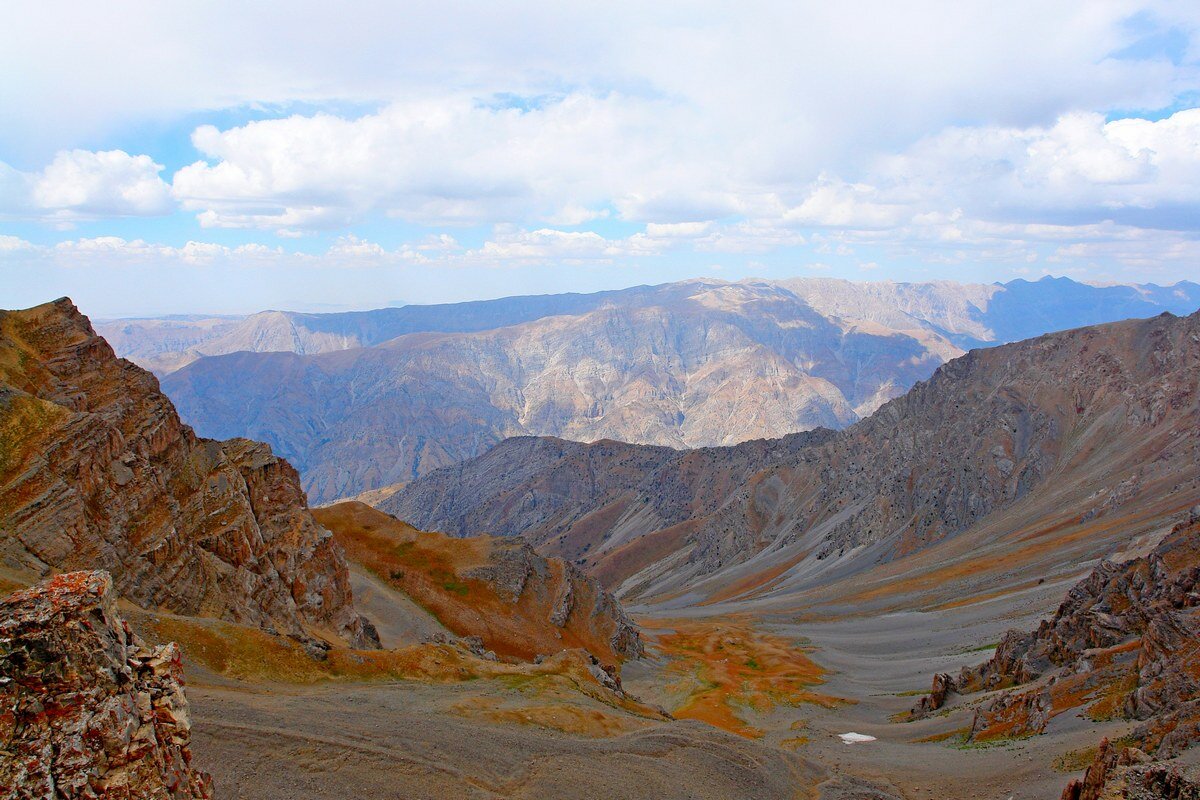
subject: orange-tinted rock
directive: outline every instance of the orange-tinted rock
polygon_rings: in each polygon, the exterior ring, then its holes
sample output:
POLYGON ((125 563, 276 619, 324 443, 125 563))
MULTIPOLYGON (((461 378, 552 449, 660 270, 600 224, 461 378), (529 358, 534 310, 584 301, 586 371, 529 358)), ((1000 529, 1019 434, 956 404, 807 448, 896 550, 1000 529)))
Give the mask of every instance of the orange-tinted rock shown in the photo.
POLYGON ((18 592, 0 601, 0 759, 0 796, 50 800, 81 798, 103 799, 205 800, 213 796, 211 779, 192 764, 188 705, 184 692, 180 651, 173 643, 148 649, 118 616, 111 579, 104 571, 61 574, 29 590, 18 592))
POLYGON ((312 520, 295 471, 263 444, 242 440, 220 442, 198 438, 180 419, 151 374, 119 358, 68 299, 25 310, 0 312, 0 555, 9 566, 34 572, 94 568, 109 570, 119 594, 146 608, 161 607, 180 614, 212 616, 251 624, 304 641, 318 651, 326 640, 369 646, 372 632, 353 607, 345 561, 331 535, 312 520))
POLYGON ((1130 735, 1137 746, 1118 752, 1106 742, 1084 778, 1073 782, 1064 792, 1065 800, 1094 800, 1112 797, 1197 798, 1197 779, 1162 763, 1200 742, 1200 548, 1200 509, 1198 505, 1167 533, 1149 554, 1121 563, 1103 562, 1072 589, 1053 617, 1031 633, 1009 632, 990 661, 962 671, 957 684, 967 691, 1014 687, 977 709, 970 734, 974 739, 1042 733, 1052 716, 1088 704, 1093 714, 1125 716, 1142 722, 1130 735), (1121 773, 1124 795, 1113 788, 1115 770, 1121 773))

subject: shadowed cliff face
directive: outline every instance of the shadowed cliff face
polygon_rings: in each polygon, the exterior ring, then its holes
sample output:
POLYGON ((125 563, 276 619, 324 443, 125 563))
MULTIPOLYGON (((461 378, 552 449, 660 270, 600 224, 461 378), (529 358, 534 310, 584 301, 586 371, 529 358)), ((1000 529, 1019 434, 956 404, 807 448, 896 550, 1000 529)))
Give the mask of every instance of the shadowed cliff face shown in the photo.
MULTIPOLYGON (((924 551, 966 530, 987 528, 993 541, 1018 532, 1032 520, 1063 519, 1063 526, 1096 527, 1095 549, 1106 547, 1105 516, 1137 512, 1142 530, 1195 502, 1200 458, 1195 431, 1200 423, 1200 314, 1101 325, 971 353, 940 368, 934 377, 843 432, 680 454, 627 445, 508 441, 484 456, 421 478, 381 503, 384 509, 420 527, 462 533, 465 528, 529 535, 547 551, 587 558, 587 566, 627 593, 660 598, 687 592, 684 600, 762 596, 799 591, 924 551), (638 489, 641 479, 651 476, 655 486, 676 487, 656 497, 638 489)), ((1013 548, 1037 544, 1032 530, 1013 548)))
POLYGON ((368 645, 372 637, 353 607, 345 562, 331 535, 311 519, 295 471, 263 445, 245 440, 222 442, 199 439, 181 422, 152 375, 117 357, 67 299, 26 310, 0 312, 0 552, 7 567, 34 574, 85 567, 109 570, 120 594, 142 606, 245 622, 319 646, 323 640, 368 645))

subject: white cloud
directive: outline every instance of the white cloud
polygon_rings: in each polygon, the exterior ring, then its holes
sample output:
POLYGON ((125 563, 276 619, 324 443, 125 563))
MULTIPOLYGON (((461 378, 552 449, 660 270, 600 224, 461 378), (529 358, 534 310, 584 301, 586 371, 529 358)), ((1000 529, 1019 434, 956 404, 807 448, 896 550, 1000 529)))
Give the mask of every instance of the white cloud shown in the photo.
POLYGON ((0 211, 12 216, 64 222, 82 219, 122 216, 148 216, 166 214, 173 209, 169 186, 158 176, 164 167, 146 155, 132 156, 121 150, 95 152, 77 149, 59 152, 45 168, 35 173, 22 173, 0 162, 0 211))
POLYGON ((87 237, 59 242, 52 246, 36 245, 16 236, 0 235, 0 257, 23 263, 47 259, 66 266, 121 266, 133 264, 205 265, 217 262, 242 263, 253 259, 254 264, 287 267, 360 267, 398 265, 409 263, 444 266, 497 266, 520 263, 571 263, 652 254, 663 244, 639 234, 623 239, 607 239, 593 232, 564 231, 552 229, 524 230, 500 226, 481 247, 467 251, 449 234, 428 236, 390 250, 375 242, 352 235, 337 238, 324 252, 313 254, 253 243, 232 247, 209 242, 190 241, 181 247, 113 236, 87 237))
POLYGON ((112 236, 87 237, 63 241, 51 246, 37 245, 15 236, 0 236, 0 255, 15 264, 52 263, 68 267, 121 267, 139 264, 184 265, 205 265, 220 262, 282 263, 290 256, 280 248, 254 243, 233 247, 207 242, 188 241, 182 247, 112 236))
MULTIPOLYGON (((1193 4, 1130 0, 1081 4, 908 3, 694 3, 687 10, 617 1, 602 6, 535 2, 515 8, 475 2, 355 4, 351 13, 300 0, 287 13, 217 1, 181 9, 130 1, 119 14, 84 6, 68 17, 32 3, 0 30, 0 154, 21 170, 0 163, 0 216, 68 225, 114 216, 165 214, 181 207, 204 228, 264 230, 284 238, 325 236, 334 243, 318 257, 270 250, 287 263, 376 264, 576 263, 649 258, 673 251, 746 255, 807 246, 797 262, 818 258, 848 269, 895 254, 932 263, 1106 260, 1121 264, 1187 260, 1200 218, 1200 108, 1161 119, 1109 119, 1117 109, 1173 107, 1200 83, 1200 10, 1193 4), (185 119, 244 119, 268 117, 244 124, 201 124, 191 132, 197 159, 164 182, 153 150, 116 135, 185 119), (430 229, 487 226, 489 241, 466 249, 444 232, 388 248, 351 236, 358 223, 383 217, 430 229), (1187 42, 1185 59, 1154 50, 1164 33, 1187 42), (614 238, 596 221, 612 216, 642 232, 614 238), (123 141, 127 150, 72 150, 80 141, 123 141)), ((65 252, 192 263, 251 256, 199 243, 166 251, 137 239, 107 242, 77 238, 65 252)))
POLYGON ((572 226, 608 215, 607 203, 633 209, 653 190, 700 198, 715 177, 698 153, 689 157, 686 146, 668 158, 654 132, 667 116, 688 115, 670 102, 645 100, 612 93, 601 95, 572 93, 530 110, 482 105, 468 96, 393 104, 378 112, 352 119, 322 114, 256 122, 223 131, 204 125, 193 133, 193 144, 207 158, 183 168, 174 176, 173 194, 207 226, 282 228, 337 227, 373 211, 424 224, 548 221, 572 226))
POLYGON ((1200 109, 1186 109, 1157 121, 1129 117, 1108 122, 1098 113, 1074 112, 1061 116, 1052 126, 951 128, 922 140, 898 156, 882 158, 868 180, 899 199, 922 203, 926 210, 937 207, 937 198, 943 198, 941 206, 954 205, 978 215, 997 213, 1035 217, 1046 211, 1074 211, 1094 217, 1112 213, 1113 209, 1150 207, 1177 202, 1200 207, 1200 197, 1194 189, 1200 179, 1200 109))
POLYGON ((338 238, 338 240, 328 249, 327 255, 335 257, 343 257, 367 259, 373 259, 382 257, 386 255, 386 251, 381 245, 364 240, 354 235, 338 238))
MULTIPOLYGON (((798 224, 876 227, 892 226, 903 198, 872 197, 870 178, 857 168, 889 152, 929 160, 913 142, 996 158, 966 165, 986 173, 1011 151, 1028 163, 1018 178, 1043 187, 1140 182, 1149 166, 1131 157, 1119 127, 1102 133, 1084 113, 1167 105, 1200 77, 1197 67, 1148 52, 1144 58, 1114 55, 1166 30, 1184 34, 1194 50, 1199 14, 1187 5, 1118 1, 1100 4, 988 3, 840 4, 833 6, 752 2, 737 9, 703 1, 682 12, 620 1, 595 7, 532 2, 515 9, 472 2, 356 5, 351 16, 301 0, 286 15, 219 2, 167 12, 155 4, 133 4, 120 16, 82 8, 66 22, 50 9, 28 8, 0 36, 0 73, 24 77, 0 88, 0 103, 13 123, 0 136, 25 136, 33 148, 57 130, 80 131, 204 109, 303 103, 329 108, 222 129, 202 124, 192 138, 204 159, 178 172, 173 189, 204 226, 259 228, 283 232, 344 228, 372 211, 419 223, 462 222, 581 225, 613 210, 626 220, 664 223, 709 221, 734 216, 756 219, 787 207, 798 224), (1026 142, 1021 132, 1040 130, 1061 117, 1053 136, 1026 142), (805 193, 821 173, 846 179, 805 193)), ((1116 201, 1134 206, 1146 198, 1121 196, 1116 201)))
POLYGON ((0 235, 0 254, 10 254, 22 252, 32 252, 36 247, 31 243, 16 236, 10 235, 0 235))
POLYGON ((714 226, 709 222, 652 223, 645 225, 645 232, 647 236, 658 238, 677 238, 690 239, 700 237, 711 231, 714 226))
POLYGON ((541 229, 530 231, 501 229, 479 249, 465 254, 468 260, 486 263, 490 261, 505 262, 520 261, 569 263, 586 260, 609 260, 622 257, 655 254, 661 244, 641 234, 625 239, 611 240, 591 231, 563 231, 551 229, 541 229))
POLYGON ((851 184, 822 176, 799 205, 784 212, 783 219, 788 222, 823 227, 856 228, 891 228, 905 219, 905 207, 897 203, 880 202, 880 193, 875 187, 861 183, 851 184))

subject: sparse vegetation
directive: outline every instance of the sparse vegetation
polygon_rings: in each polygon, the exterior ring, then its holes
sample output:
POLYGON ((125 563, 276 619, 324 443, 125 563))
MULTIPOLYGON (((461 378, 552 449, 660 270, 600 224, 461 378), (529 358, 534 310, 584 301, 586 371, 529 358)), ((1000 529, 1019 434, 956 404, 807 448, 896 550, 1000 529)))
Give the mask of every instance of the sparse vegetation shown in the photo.
POLYGON ((830 707, 847 701, 810 691, 810 687, 821 683, 825 672, 791 641, 756 630, 748 621, 659 622, 671 631, 659 637, 658 646, 662 653, 673 660, 667 671, 678 676, 678 685, 688 696, 673 712, 676 717, 697 719, 749 738, 760 738, 764 732, 744 720, 743 715, 748 712, 767 712, 777 705, 794 706, 807 703, 830 707))

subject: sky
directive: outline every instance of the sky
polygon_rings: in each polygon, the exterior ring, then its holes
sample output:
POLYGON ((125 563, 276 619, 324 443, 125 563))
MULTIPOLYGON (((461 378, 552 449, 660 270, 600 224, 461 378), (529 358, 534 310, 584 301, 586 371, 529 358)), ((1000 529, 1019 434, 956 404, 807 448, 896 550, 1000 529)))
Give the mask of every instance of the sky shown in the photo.
POLYGON ((0 49, 0 307, 23 307, 67 294, 96 317, 183 313, 245 313, 263 309, 336 310, 550 292, 587 291, 702 276, 730 279, 814 275, 866 280, 1005 280, 1054 274, 1097 283, 1169 282, 1200 277, 1200 3, 1188 2, 679 2, 491 2, 85 3, 19 0, 6 5, 0 49))

